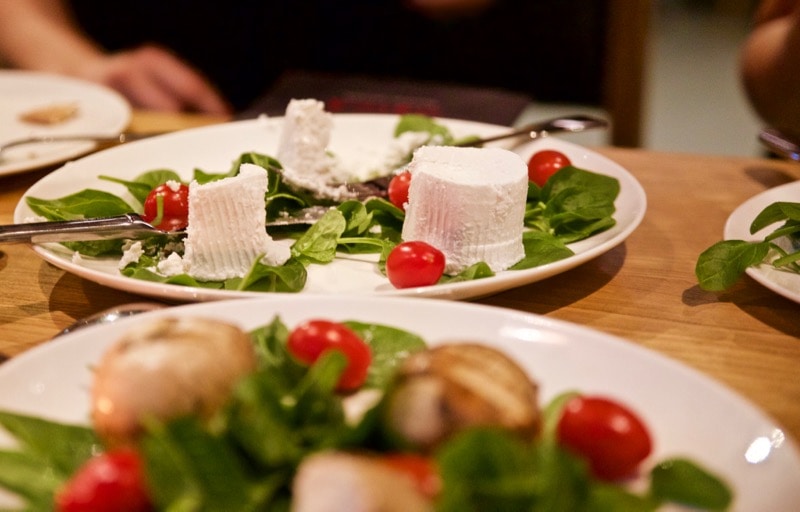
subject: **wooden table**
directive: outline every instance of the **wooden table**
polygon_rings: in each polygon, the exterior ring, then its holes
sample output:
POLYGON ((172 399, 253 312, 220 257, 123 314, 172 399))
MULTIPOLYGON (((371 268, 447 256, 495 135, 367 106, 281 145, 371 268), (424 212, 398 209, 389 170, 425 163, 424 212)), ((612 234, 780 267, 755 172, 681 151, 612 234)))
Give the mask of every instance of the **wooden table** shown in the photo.
MULTIPOLYGON (((742 202, 764 190, 800 178, 800 166, 779 160, 678 154, 604 147, 599 151, 626 167, 642 184, 648 195, 648 211, 640 227, 620 246, 586 264, 550 279, 481 299, 480 303, 517 309, 577 323, 627 339, 694 367, 739 392, 781 423, 788 434, 800 441, 800 305, 774 294, 747 277, 727 293, 707 293, 698 288, 693 270, 698 253, 720 238, 726 217, 742 202)), ((9 358, 46 341, 76 319, 116 304, 139 301, 143 298, 97 285, 64 272, 42 261, 27 245, 0 246, 0 353, 9 358)), ((14 208, 23 192, 49 171, 45 170, 0 177, 0 223, 11 223, 14 208)), ((177 129, 220 120, 191 117, 136 113, 131 127, 135 130, 177 129)))

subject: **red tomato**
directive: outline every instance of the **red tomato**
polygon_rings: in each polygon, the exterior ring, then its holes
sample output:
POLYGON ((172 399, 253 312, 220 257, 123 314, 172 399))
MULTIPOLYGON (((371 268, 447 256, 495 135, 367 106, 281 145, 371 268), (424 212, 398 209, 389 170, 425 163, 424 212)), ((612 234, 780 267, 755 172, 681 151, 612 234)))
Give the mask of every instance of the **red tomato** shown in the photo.
POLYGON ((636 414, 623 405, 607 398, 578 396, 567 403, 557 426, 557 436, 561 444, 586 458, 593 472, 597 477, 607 480, 616 480, 633 475, 637 467, 651 452, 652 444, 650 435, 646 427, 636 414))
POLYGON ((528 162, 528 173, 529 179, 541 187, 544 185, 548 178, 561 168, 571 165, 571 162, 567 156, 560 152, 553 150, 542 150, 533 154, 528 162))
POLYGON ((388 197, 391 203, 401 209, 405 210, 405 204, 408 200, 408 194, 411 178, 411 173, 408 171, 403 171, 393 177, 388 186, 388 197))
POLYGON ((409 476, 413 481, 418 491, 426 497, 433 498, 437 496, 441 489, 442 483, 434 462, 431 458, 415 454, 396 453, 383 456, 382 460, 392 468, 409 476))
POLYGON ((61 512, 141 512, 153 510, 146 488, 142 462, 137 452, 130 449, 121 449, 104 453, 87 461, 56 495, 56 509, 61 512))
POLYGON ((386 271, 389 281, 397 288, 406 288, 433 285, 441 278, 445 267, 445 255, 439 250, 423 241, 409 241, 398 244, 390 253, 386 261, 386 271))
POLYGON ((329 350, 338 350, 347 357, 347 365, 337 385, 337 390, 346 391, 354 390, 362 386, 366 379, 368 370, 372 359, 370 348, 357 334, 343 324, 326 320, 310 320, 296 327, 290 334, 288 340, 288 351, 299 360, 308 364, 313 364, 321 355, 329 350))
POLYGON ((150 192, 144 203, 144 211, 142 217, 145 221, 150 222, 155 221, 158 213, 157 197, 161 195, 163 202, 163 209, 161 221, 155 226, 161 229, 171 231, 183 229, 188 225, 188 212, 189 206, 188 196, 189 190, 187 185, 181 183, 176 191, 166 183, 158 186, 150 192))

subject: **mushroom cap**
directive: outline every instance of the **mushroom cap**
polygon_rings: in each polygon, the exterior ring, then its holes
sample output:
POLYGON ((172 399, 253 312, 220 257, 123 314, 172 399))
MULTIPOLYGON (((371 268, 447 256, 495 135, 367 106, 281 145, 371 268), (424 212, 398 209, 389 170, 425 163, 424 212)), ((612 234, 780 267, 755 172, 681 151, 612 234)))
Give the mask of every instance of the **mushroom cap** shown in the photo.
POLYGON ((249 335, 236 326, 208 318, 168 317, 140 324, 129 330, 105 352, 95 370, 91 394, 91 416, 94 427, 100 436, 112 445, 132 442, 142 433, 144 421, 149 419, 162 420, 195 414, 203 418, 209 418, 227 401, 233 388, 240 378, 256 369, 256 360, 254 348, 249 335))
POLYGON ((521 367, 503 353, 491 347, 475 343, 443 345, 408 356, 399 370, 396 382, 388 396, 387 420, 390 431, 399 436, 400 440, 422 450, 430 451, 457 432, 470 427, 501 427, 531 440, 540 433, 541 415, 538 405, 538 387, 521 367))

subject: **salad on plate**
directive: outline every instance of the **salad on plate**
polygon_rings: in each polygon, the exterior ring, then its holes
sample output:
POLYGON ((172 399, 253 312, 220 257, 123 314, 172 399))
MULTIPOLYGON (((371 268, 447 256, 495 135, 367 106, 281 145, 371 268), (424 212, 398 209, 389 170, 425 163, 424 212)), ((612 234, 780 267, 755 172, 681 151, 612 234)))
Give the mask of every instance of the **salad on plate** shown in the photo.
MULTIPOLYGON (((190 178, 170 169, 149 169, 130 180, 100 174, 96 179, 118 183, 127 192, 122 194, 89 188, 54 199, 27 195, 26 206, 42 220, 65 220, 93 217, 108 217, 136 211, 156 226, 181 232, 151 238, 138 245, 122 240, 63 243, 64 250, 72 252, 72 262, 80 266, 84 261, 114 259, 121 262, 119 272, 126 277, 152 282, 240 292, 298 292, 306 288, 312 266, 327 265, 334 261, 362 261, 398 288, 428 286, 493 277, 499 270, 478 259, 456 272, 445 273, 441 260, 449 262, 441 247, 421 240, 402 240, 410 175, 404 171, 416 148, 428 145, 451 146, 459 143, 447 127, 426 116, 410 115, 398 119, 394 140, 381 164, 349 171, 342 169, 342 162, 328 150, 325 136, 308 137, 283 128, 280 156, 251 151, 235 156, 228 170, 195 169, 190 178), (310 207, 328 207, 328 212, 313 224, 266 228, 270 238, 285 246, 288 257, 277 262, 255 249, 244 270, 218 280, 192 274, 185 265, 175 264, 185 258, 185 235, 189 214, 189 188, 218 184, 237 178, 243 165, 257 166, 265 171, 266 189, 261 216, 264 224, 296 215, 310 207), (364 197, 362 184, 374 177, 392 178, 387 188, 374 189, 374 195, 364 197), (315 168, 316 181, 295 170, 302 167, 315 168)), ((548 179, 543 180, 541 157, 526 163, 531 180, 527 185, 521 235, 522 256, 506 270, 514 271, 531 269, 568 258, 575 254, 568 244, 592 237, 614 226, 615 201, 621 188, 616 178, 576 167, 557 158, 550 158, 548 179)), ((239 244, 227 244, 229 249, 236 250, 239 244)))
POLYGON ((432 344, 401 325, 311 316, 290 326, 279 314, 247 332, 233 323, 202 316, 165 314, 132 323, 93 360, 88 390, 91 424, 61 422, 12 411, 0 412, 0 424, 16 439, 16 446, 0 450, 0 486, 17 494, 31 510, 290 510, 302 512, 347 510, 414 511, 514 510, 637 511, 656 510, 668 503, 709 510, 725 510, 733 501, 733 493, 726 483, 685 456, 652 461, 653 437, 645 419, 619 399, 572 389, 564 390, 543 406, 538 395, 541 384, 504 351, 480 341, 457 340, 432 344))

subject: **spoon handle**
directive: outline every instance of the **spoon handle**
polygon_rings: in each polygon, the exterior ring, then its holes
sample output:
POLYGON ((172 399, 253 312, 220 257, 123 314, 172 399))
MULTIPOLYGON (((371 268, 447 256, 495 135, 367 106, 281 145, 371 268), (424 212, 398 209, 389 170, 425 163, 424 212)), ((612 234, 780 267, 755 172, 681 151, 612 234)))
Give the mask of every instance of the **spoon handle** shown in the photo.
POLYGON ((0 243, 38 243, 99 240, 127 238, 138 239, 165 233, 142 220, 138 214, 126 214, 120 216, 74 220, 25 223, 0 226, 0 243))

